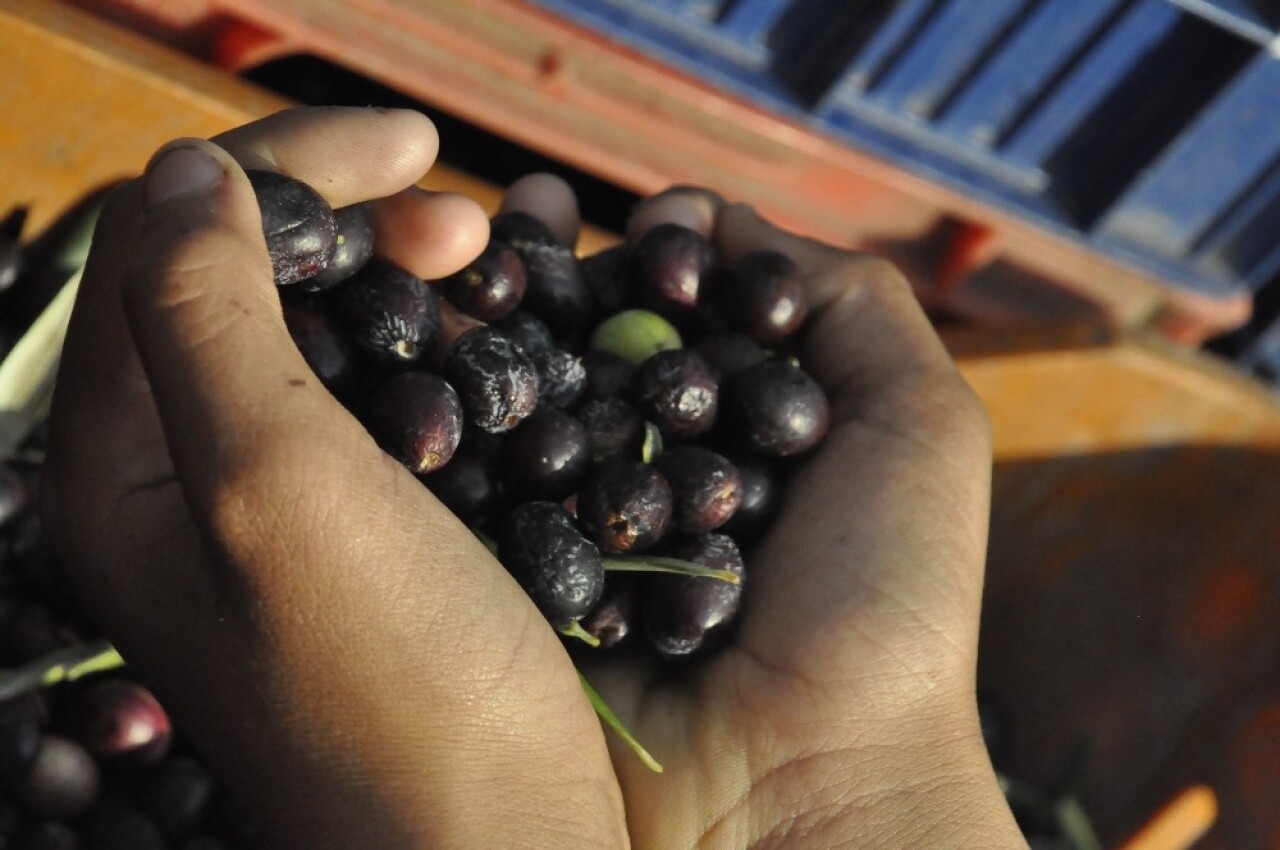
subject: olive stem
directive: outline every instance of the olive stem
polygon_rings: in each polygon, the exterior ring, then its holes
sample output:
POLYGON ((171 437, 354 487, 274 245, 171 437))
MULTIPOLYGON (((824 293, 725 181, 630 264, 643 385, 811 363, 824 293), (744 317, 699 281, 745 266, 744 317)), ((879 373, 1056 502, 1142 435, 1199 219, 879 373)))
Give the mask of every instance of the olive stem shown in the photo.
POLYGON ((564 626, 557 627, 557 631, 564 636, 578 639, 585 643, 593 648, 597 648, 601 645, 599 639, 587 631, 581 626, 580 622, 575 620, 564 626))
POLYGON ((641 461, 646 464, 651 464, 663 453, 663 444, 661 434, 657 426, 653 422, 645 421, 644 426, 644 436, 641 448, 641 461))
POLYGON ((602 698, 579 671, 579 679, 582 687, 597 714, 605 724, 620 736, 647 767, 656 773, 663 773, 663 767, 635 738, 602 698))
POLYGON ((107 640, 96 640, 87 643, 56 650, 13 670, 0 672, 0 701, 8 700, 47 687, 63 682, 71 682, 90 674, 112 670, 124 666, 124 660, 107 640))
POLYGON ((741 583, 740 577, 732 571, 709 568, 693 562, 670 558, 654 556, 632 556, 616 555, 603 558, 605 570, 617 572, 654 572, 675 574, 697 578, 710 578, 736 585, 741 583))

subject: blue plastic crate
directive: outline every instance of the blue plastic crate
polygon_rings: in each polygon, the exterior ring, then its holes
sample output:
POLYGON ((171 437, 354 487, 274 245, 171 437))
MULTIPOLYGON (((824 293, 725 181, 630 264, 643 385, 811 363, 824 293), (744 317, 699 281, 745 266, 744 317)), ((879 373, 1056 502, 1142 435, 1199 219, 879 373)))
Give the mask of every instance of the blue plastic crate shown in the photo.
POLYGON ((996 204, 1174 283, 1214 296, 1233 296, 1261 285, 1280 270, 1280 59, 1270 51, 1280 28, 1279 0, 609 0, 534 0, 538 4, 668 64, 986 202, 996 204))

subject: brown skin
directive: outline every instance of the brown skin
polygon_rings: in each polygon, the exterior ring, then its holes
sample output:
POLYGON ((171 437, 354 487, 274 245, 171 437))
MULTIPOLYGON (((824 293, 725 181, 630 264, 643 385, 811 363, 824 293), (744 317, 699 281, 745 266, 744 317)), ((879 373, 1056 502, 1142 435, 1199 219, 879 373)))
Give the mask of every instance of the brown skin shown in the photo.
MULTIPOLYGON (((273 847, 1022 847, 982 746, 972 694, 991 466, 988 425, 898 274, 885 263, 800 241, 704 193, 671 193, 646 202, 632 222, 637 231, 665 219, 696 225, 732 257, 762 247, 780 248, 801 263, 815 310, 807 358, 835 401, 834 427, 753 567, 751 600, 736 641, 692 677, 663 682, 639 667, 592 668, 586 672, 667 768, 657 777, 600 730, 557 637, 490 554, 410 474, 388 458, 312 377, 284 328, 243 166, 276 168, 318 188, 334 206, 389 196, 376 213, 380 252, 425 278, 442 278, 476 256, 486 237, 484 214, 469 201, 409 189, 435 158, 435 132, 421 116, 405 112, 314 108, 280 114, 207 142, 178 142, 214 156, 224 176, 209 190, 158 203, 164 155, 108 202, 72 322, 55 401, 44 509, 60 551, 93 614, 212 764, 264 825, 273 847)), ((507 204, 548 215, 567 240, 578 228, 571 193, 546 176, 513 187, 507 204)))

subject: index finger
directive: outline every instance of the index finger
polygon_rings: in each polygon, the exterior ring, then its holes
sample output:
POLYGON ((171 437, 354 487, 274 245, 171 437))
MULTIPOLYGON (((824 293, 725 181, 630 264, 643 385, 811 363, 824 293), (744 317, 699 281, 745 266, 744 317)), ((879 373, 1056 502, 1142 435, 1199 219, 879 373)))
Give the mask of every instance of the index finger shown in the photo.
POLYGON ((434 125, 426 116, 413 110, 342 107, 308 107, 286 110, 215 136, 210 140, 225 150, 246 169, 261 169, 284 173, 313 187, 331 206, 338 207, 393 195, 420 179, 434 163, 440 142, 434 125))

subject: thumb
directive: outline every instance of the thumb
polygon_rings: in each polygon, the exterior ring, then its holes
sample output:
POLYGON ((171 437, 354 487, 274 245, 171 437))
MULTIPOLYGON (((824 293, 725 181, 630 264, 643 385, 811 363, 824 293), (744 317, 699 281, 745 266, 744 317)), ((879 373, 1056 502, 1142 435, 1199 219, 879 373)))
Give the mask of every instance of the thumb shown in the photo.
POLYGON ((349 432, 356 427, 314 377, 286 330, 264 239, 256 198, 243 170, 228 153, 208 141, 189 139, 170 143, 153 157, 143 178, 141 211, 136 221, 134 260, 122 279, 121 295, 129 328, 153 393, 183 488, 198 515, 207 504, 206 497, 256 467, 264 457, 274 457, 305 428, 309 436, 322 440, 331 428, 349 432))

